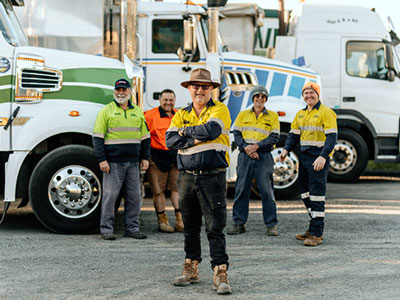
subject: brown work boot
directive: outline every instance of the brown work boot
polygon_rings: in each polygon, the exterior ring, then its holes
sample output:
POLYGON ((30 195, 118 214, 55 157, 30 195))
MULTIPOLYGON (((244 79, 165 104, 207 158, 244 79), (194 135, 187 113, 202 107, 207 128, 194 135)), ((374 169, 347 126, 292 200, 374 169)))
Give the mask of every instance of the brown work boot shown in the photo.
POLYGON ((173 284, 176 286, 186 286, 190 284, 191 283, 195 283, 199 282, 198 273, 198 267, 199 261, 197 260, 185 259, 185 261, 183 265, 183 269, 182 274, 181 276, 175 278, 173 284))
POLYGON ((323 240, 323 239, 322 235, 321 237, 314 236, 311 236, 307 237, 304 241, 304 245, 307 246, 317 246, 321 244, 323 240))
POLYGON ((228 228, 227 233, 229 235, 236 235, 241 234, 246 232, 246 229, 244 224, 234 224, 232 227, 228 228))
POLYGON ((297 234, 296 237, 297 240, 304 240, 310 236, 310 233, 308 229, 307 231, 302 234, 297 234))
POLYGON ((276 225, 272 227, 267 227, 267 235, 270 236, 278 236, 278 230, 276 225))
POLYGON ((213 289, 217 291, 217 294, 230 294, 232 293, 231 288, 227 279, 227 266, 228 265, 224 264, 223 265, 215 266, 214 268, 214 272, 213 289))
POLYGON ((173 227, 169 225, 168 221, 168 217, 165 211, 161 213, 158 213, 157 211, 158 223, 158 231, 161 232, 168 233, 172 233, 175 231, 173 227))
POLYGON ((183 232, 184 230, 184 226, 182 218, 182 213, 180 212, 176 212, 175 215, 176 215, 176 219, 175 230, 177 232, 183 232))

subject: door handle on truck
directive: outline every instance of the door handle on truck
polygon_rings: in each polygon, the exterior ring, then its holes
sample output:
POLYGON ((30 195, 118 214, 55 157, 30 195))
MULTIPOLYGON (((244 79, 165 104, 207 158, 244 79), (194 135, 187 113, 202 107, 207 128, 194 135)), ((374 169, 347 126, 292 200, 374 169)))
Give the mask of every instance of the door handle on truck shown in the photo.
POLYGON ((343 97, 343 102, 355 102, 356 98, 354 97, 343 97))

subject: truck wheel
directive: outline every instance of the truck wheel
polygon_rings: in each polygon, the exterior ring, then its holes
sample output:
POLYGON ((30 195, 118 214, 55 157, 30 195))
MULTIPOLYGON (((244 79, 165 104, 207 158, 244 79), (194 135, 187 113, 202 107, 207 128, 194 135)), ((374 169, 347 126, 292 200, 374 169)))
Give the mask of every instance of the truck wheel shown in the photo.
POLYGON ((69 145, 55 149, 42 158, 35 168, 32 174, 29 185, 29 195, 32 208, 35 214, 39 220, 45 227, 54 232, 61 233, 78 233, 91 232, 99 227, 101 188, 101 174, 93 149, 87 146, 77 145, 69 145))
POLYGON ((339 129, 337 142, 334 149, 334 153, 330 161, 330 168, 328 178, 330 181, 341 182, 351 182, 357 180, 364 172, 367 166, 369 155, 367 145, 361 136, 356 132, 352 130, 343 128, 344 129, 339 129))
MULTIPOLYGON (((274 180, 274 192, 276 199, 284 200, 288 200, 296 197, 299 193, 298 179, 299 159, 299 151, 297 148, 293 151, 290 152, 282 164, 279 160, 279 156, 283 149, 284 142, 287 136, 280 136, 282 137, 278 143, 277 147, 270 153, 273 155, 274 163, 274 172, 273 176, 274 180)), ((253 181, 252 190, 255 195, 261 197, 254 179, 253 181)))

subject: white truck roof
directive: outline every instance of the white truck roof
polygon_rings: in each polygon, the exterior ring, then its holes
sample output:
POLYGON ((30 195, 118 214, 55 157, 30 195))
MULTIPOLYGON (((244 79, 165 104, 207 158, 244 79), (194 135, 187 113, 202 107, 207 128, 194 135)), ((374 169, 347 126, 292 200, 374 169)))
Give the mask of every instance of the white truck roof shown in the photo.
POLYGON ((291 19, 291 30, 290 34, 293 35, 303 32, 320 32, 339 33, 349 35, 368 37, 375 36, 389 38, 388 32, 383 23, 379 15, 375 12, 367 8, 355 6, 337 5, 303 4, 300 8, 294 11, 294 14, 291 19))
POLYGON ((198 5, 189 5, 178 3, 156 2, 138 2, 138 14, 145 13, 163 15, 167 15, 176 14, 181 15, 186 12, 194 14, 205 14, 208 12, 198 5))

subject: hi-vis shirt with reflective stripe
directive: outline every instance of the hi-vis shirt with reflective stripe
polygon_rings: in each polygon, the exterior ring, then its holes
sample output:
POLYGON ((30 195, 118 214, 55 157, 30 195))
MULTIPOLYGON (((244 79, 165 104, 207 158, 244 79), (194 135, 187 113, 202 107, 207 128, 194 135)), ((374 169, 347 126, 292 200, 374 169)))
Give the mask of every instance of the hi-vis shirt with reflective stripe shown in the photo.
POLYGON ((198 117, 191 104, 190 105, 178 111, 173 118, 170 126, 166 133, 166 144, 168 148, 178 150, 178 168, 181 170, 206 170, 218 168, 226 168, 229 164, 229 136, 231 121, 228 108, 221 102, 210 100, 198 117), (185 127, 185 135, 181 137, 178 133, 178 129, 185 127), (202 141, 202 143, 194 146, 194 139, 202 141))
POLYGON ((148 159, 147 149, 142 149, 141 145, 145 139, 149 139, 145 143, 150 145, 150 134, 147 127, 143 113, 138 106, 134 106, 129 102, 128 108, 124 110, 114 101, 104 106, 99 112, 95 124, 93 137, 96 155, 99 159, 115 161, 126 161, 131 156, 135 156, 135 160, 144 159, 148 159), (104 154, 102 154, 101 144, 103 142, 104 154))
MULTIPOLYGON (((302 148, 307 147, 316 147, 321 148, 325 146, 326 135, 331 134, 337 135, 337 124, 336 115, 334 111, 321 103, 322 102, 318 102, 311 111, 308 111, 307 107, 299 111, 296 115, 292 123, 290 133, 297 135, 300 135, 300 144, 302 148)), ((329 156, 333 155, 333 151, 329 151, 330 152, 329 156)))
POLYGON ((274 145, 278 141, 280 130, 280 125, 277 113, 264 108, 263 112, 259 114, 258 119, 256 116, 253 108, 240 112, 235 122, 233 130, 240 132, 241 135, 244 141, 243 145, 239 145, 240 148, 245 148, 246 144, 259 144, 260 150, 271 151, 274 145), (270 144, 266 139, 272 135, 274 135, 274 141, 270 144))

